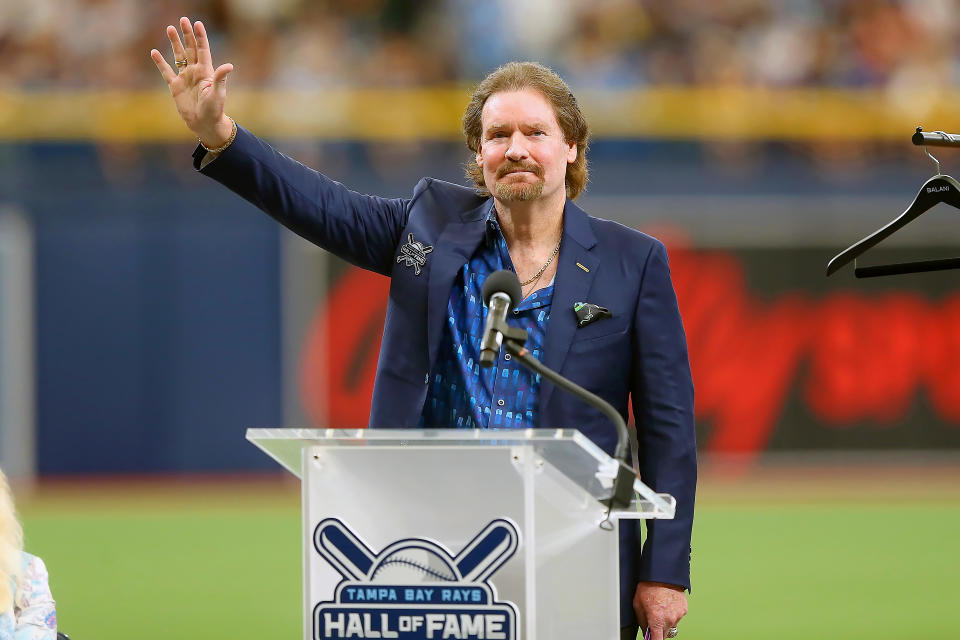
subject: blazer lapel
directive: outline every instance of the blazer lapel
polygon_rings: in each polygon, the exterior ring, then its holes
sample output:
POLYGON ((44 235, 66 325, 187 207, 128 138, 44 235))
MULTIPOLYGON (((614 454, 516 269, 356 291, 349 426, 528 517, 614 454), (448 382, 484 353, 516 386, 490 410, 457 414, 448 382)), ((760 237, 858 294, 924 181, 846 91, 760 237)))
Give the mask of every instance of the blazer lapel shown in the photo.
MULTIPOLYGON (((544 349, 544 365, 556 371, 561 370, 576 330, 576 315, 573 307, 576 302, 586 300, 601 259, 590 251, 597 243, 586 213, 568 200, 565 208, 563 241, 558 258, 559 262, 544 349)), ((539 408, 541 417, 545 415, 545 410, 554 390, 553 384, 543 380, 540 393, 539 408)))
POLYGON ((460 221, 448 222, 434 244, 434 254, 429 273, 427 317, 427 335, 430 366, 434 362, 442 333, 444 319, 448 302, 457 272, 471 257, 484 237, 489 200, 478 207, 463 213, 460 221))

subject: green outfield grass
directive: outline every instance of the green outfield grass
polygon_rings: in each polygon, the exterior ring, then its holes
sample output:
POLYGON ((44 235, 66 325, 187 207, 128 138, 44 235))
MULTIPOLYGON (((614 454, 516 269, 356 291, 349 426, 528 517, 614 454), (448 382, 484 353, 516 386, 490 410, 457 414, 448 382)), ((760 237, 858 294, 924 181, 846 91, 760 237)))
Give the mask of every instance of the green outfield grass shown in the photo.
MULTIPOLYGON (((954 484, 931 489, 923 481, 894 492, 867 482, 839 491, 821 476, 819 489, 809 491, 801 477, 759 486, 743 481, 705 485, 697 514, 693 547, 694 587, 688 616, 681 625, 683 640, 842 638, 846 640, 919 636, 929 640, 960 638, 957 573, 960 563, 960 501, 954 484)), ((44 485, 20 504, 30 550, 42 556, 49 567, 62 628, 76 640, 144 640, 180 638, 231 639, 300 638, 301 591, 298 487, 290 483, 171 483, 155 481, 144 487, 122 483, 72 487, 44 485)))

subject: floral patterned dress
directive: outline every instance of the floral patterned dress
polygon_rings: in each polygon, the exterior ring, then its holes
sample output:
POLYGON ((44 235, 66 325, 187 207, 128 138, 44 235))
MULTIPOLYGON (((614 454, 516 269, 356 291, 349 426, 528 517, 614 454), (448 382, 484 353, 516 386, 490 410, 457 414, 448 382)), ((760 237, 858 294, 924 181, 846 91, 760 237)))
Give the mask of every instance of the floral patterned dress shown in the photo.
POLYGON ((48 583, 48 574, 45 566, 40 558, 22 552, 22 573, 19 585, 13 585, 14 605, 13 610, 0 614, 0 640, 55 640, 57 631, 55 604, 48 583))

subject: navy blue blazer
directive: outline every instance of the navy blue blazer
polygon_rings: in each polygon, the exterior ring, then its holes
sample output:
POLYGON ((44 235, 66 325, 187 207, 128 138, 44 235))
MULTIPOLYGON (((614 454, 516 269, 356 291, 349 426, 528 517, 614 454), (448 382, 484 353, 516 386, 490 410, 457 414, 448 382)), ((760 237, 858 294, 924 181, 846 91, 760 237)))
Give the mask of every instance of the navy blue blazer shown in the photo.
MULTIPOLYGON (((609 401, 626 418, 631 400, 638 430, 640 475, 645 483, 678 499, 675 520, 649 521, 642 551, 638 521, 621 522, 621 624, 633 624, 632 597, 639 579, 689 587, 690 546, 696 479, 693 388, 685 338, 664 246, 654 238, 611 221, 591 217, 568 199, 564 211, 564 226, 543 363, 609 401), (613 316, 578 328, 573 307, 580 300, 608 308, 613 316)), ((427 392, 428 373, 438 354, 447 303, 456 275, 482 241, 489 202, 472 189, 428 178, 421 179, 410 199, 389 199, 359 194, 282 154, 240 127, 232 146, 200 170, 237 193, 298 234, 355 265, 392 277, 369 423, 371 427, 417 427, 427 392), (399 256, 411 233, 415 241, 432 247, 419 274, 399 256)), ((539 426, 577 428, 611 455, 617 442, 614 428, 599 411, 543 381, 539 396, 539 426)), ((193 162, 198 169, 205 152, 198 147, 193 162)))

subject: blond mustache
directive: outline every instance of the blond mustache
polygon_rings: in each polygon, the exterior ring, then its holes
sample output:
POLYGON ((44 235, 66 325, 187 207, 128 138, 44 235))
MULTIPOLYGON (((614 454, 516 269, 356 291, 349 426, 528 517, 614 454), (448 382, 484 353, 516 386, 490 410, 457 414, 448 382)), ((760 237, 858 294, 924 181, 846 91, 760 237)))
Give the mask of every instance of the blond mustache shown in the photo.
POLYGON ((538 178, 542 178, 543 169, 536 165, 511 164, 502 166, 498 169, 496 177, 501 178, 512 172, 525 171, 532 173, 538 178))

